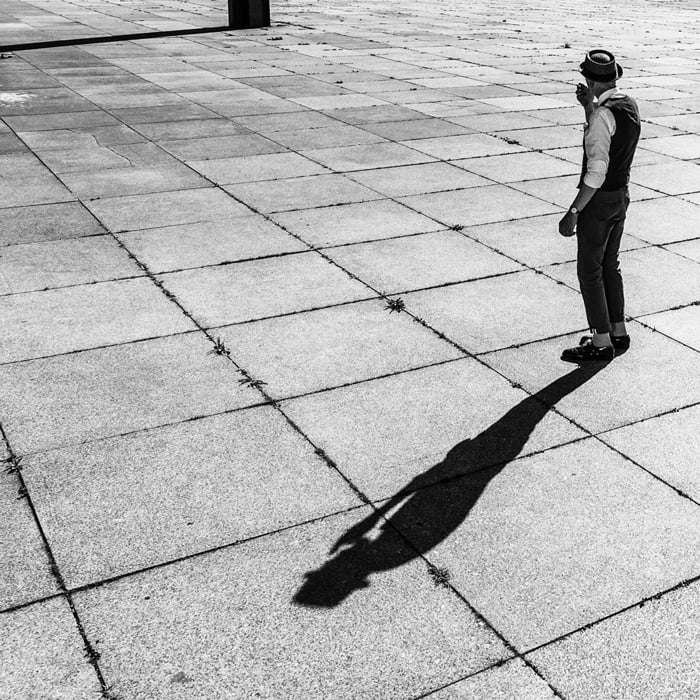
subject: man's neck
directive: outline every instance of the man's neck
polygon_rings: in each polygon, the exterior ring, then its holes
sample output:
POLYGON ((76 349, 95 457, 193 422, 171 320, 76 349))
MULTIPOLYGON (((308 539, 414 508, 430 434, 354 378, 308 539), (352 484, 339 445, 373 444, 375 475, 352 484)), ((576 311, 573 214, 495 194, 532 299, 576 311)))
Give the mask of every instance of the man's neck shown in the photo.
POLYGON ((606 100, 618 92, 617 86, 615 85, 601 90, 598 92, 597 90, 595 95, 599 105, 606 100))

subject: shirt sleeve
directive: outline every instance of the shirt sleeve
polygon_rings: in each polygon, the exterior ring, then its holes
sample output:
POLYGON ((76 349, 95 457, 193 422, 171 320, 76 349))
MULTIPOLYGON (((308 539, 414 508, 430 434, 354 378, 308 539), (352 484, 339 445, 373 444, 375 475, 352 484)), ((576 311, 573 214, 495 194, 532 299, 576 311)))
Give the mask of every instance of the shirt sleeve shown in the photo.
POLYGON ((611 139, 615 131, 615 120, 609 110, 604 107, 599 107, 592 115, 584 135, 584 146, 587 158, 587 169, 582 180, 584 184, 596 189, 602 185, 606 177, 609 164, 609 154, 611 139))

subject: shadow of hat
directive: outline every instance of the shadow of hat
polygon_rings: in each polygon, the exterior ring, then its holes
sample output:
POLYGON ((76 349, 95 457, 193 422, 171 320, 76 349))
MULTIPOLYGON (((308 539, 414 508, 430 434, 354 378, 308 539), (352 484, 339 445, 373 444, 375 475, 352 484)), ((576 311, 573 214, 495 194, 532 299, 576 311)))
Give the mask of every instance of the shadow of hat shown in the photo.
POLYGON ((623 70, 621 66, 617 64, 614 55, 608 51, 601 49, 597 49, 588 52, 584 60, 580 65, 580 72, 585 77, 596 81, 605 82, 612 81, 622 76, 623 70))

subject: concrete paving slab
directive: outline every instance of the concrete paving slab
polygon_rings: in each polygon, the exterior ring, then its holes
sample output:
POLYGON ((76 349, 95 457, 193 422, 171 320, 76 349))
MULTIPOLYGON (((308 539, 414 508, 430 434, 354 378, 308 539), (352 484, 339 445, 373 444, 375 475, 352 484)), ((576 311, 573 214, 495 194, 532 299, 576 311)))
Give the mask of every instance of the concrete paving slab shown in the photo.
POLYGON ((166 191, 189 190, 199 187, 209 187, 210 183, 185 165, 176 163, 168 166, 114 168, 94 170, 86 173, 63 173, 61 178, 68 188, 82 200, 137 195, 166 191))
POLYGON ((558 207, 502 185, 491 186, 401 198, 406 205, 449 226, 454 225, 468 226, 540 215, 559 211, 558 207))
POLYGON ((236 198, 258 211, 265 213, 307 209, 380 199, 382 195, 355 182, 341 174, 321 174, 299 177, 291 177, 273 181, 246 183, 225 186, 224 189, 236 198))
POLYGON ((697 230, 696 223, 700 221, 700 208, 696 205, 685 201, 677 197, 663 197, 641 202, 636 202, 628 210, 625 226, 626 231, 645 241, 655 244, 661 244, 676 241, 685 240, 695 235, 697 230))
POLYGON ((687 132, 694 133, 700 129, 700 115, 696 114, 676 114, 669 116, 658 116, 654 117, 649 121, 665 126, 682 130, 687 132))
MULTIPOLYGON (((374 97, 380 98, 386 102, 404 105, 414 109, 418 105, 429 103, 441 103, 455 97, 449 93, 444 91, 425 88, 425 89, 416 88, 408 90, 403 89, 372 93, 374 97)), ((399 78, 403 76, 395 76, 399 78)))
POLYGON ((644 323, 658 331, 695 349, 700 351, 700 306, 696 304, 678 309, 674 309, 644 317, 644 323))
POLYGON ((12 133, 4 133, 0 135, 0 154, 26 153, 28 150, 24 142, 12 133))
POLYGON ((296 153, 285 152, 253 156, 189 161, 188 165, 218 184, 228 184, 276 180, 284 178, 307 176, 331 172, 328 169, 296 153))
POLYGON ((233 100, 228 102, 222 102, 211 106, 217 116, 222 116, 236 118, 240 116, 261 115, 265 115, 302 112, 307 110, 302 105, 282 98, 278 98, 268 95, 266 99, 252 99, 248 100, 242 99, 233 100))
POLYGON ((440 224, 396 202, 389 200, 382 200, 374 202, 357 203, 332 207, 274 214, 272 219, 311 245, 322 246, 346 244, 410 234, 433 231, 442 228, 440 224))
POLYGON ((97 675, 85 657, 84 645, 74 618, 66 601, 62 598, 38 604, 0 616, 0 658, 3 670, 0 679, 0 688, 6 696, 18 700, 33 700, 38 697, 69 698, 99 697, 101 690, 97 675))
MULTIPOLYGON (((499 134, 500 138, 505 138, 511 141, 515 141, 526 148, 536 150, 569 147, 581 147, 584 132, 580 126, 570 126, 556 125, 554 126, 540 126, 528 129, 520 129, 513 131, 505 131, 499 134)), ((583 110, 581 116, 583 122, 583 110)))
POLYGON ((517 659, 507 662, 501 666, 486 670, 448 687, 437 691, 427 696, 434 700, 480 700, 484 698, 498 698, 502 700, 521 700, 526 697, 530 700, 550 700, 556 696, 546 682, 521 660, 517 659))
POLYGON ((403 141, 404 145, 436 157, 442 160, 455 160, 459 159, 519 152, 525 150, 522 146, 510 143, 502 139, 486 134, 471 134, 433 138, 425 138, 403 141))
POLYGON ((266 391, 275 399, 360 381, 459 357, 463 354, 403 314, 389 313, 383 300, 364 302, 217 329, 217 333, 239 363, 253 376, 267 382, 266 391))
MULTIPOLYGON (((698 353, 635 323, 630 323, 627 328, 632 340, 632 347, 628 352, 614 360, 607 371, 595 377, 581 390, 576 398, 564 399, 560 405, 561 412, 594 433, 618 427, 671 410, 676 407, 689 405, 697 400, 700 378, 698 353), (601 401, 601 397, 618 396, 615 402, 601 401), (669 364, 668 357, 673 357, 673 365, 669 364)), ((528 390, 534 390, 545 381, 556 376, 562 365, 558 359, 563 349, 578 344, 580 332, 566 337, 547 340, 518 349, 506 350, 486 356, 489 365, 522 383, 528 390)))
MULTIPOLYGON (((625 287, 626 309, 627 313, 635 316, 657 312, 677 306, 692 303, 700 299, 700 267, 697 262, 675 254, 656 246, 634 250, 624 251, 619 257, 625 287)), ((547 273, 574 288, 578 288, 575 263, 567 263, 563 265, 547 268, 547 273)))
POLYGON ((403 296, 407 309, 470 352, 483 352, 537 340, 544 334, 551 335, 567 333, 575 329, 582 322, 572 311, 580 301, 577 293, 535 272, 526 271, 434 289, 409 293, 403 296), (545 307, 535 300, 549 299, 545 307))
POLYGON ((12 178, 29 179, 35 178, 45 180, 52 179, 44 164, 34 153, 28 151, 26 152, 17 152, 0 155, 0 166, 5 173, 12 173, 12 178))
POLYGON ((89 285, 72 286, 54 290, 0 296, 0 307, 4 317, 16 331, 10 335, 0 336, 0 363, 13 362, 141 339, 193 330, 195 325, 148 279, 130 279, 89 285))
POLYGON ((42 160, 51 171, 57 174, 98 170, 109 168, 125 168, 130 165, 130 161, 117 153, 111 148, 94 144, 87 144, 81 148, 48 150, 42 152, 42 160))
POLYGON ((349 93, 347 94, 338 94, 298 97, 296 98, 290 97, 289 101, 302 107, 322 111, 332 111, 338 109, 342 109, 383 105, 387 104, 388 100, 380 97, 349 93))
POLYGON ((16 452, 22 454, 60 447, 226 411, 257 403, 262 399, 259 391, 239 385, 240 376, 228 359, 211 353, 212 345, 199 334, 187 334, 9 365, 0 365, 0 377, 4 390, 0 402, 0 409, 6 434, 16 452))
POLYGON ((345 482, 314 453, 314 449, 270 406, 217 416, 30 456, 24 472, 45 532, 68 587, 76 587, 167 562, 359 505, 360 501, 345 482))
POLYGON ((140 125, 150 123, 220 118, 221 115, 200 105, 183 100, 181 104, 138 108, 134 107, 114 109, 110 110, 115 118, 128 125, 140 125))
POLYGON ((17 207, 0 208, 0 246, 46 241, 68 239, 103 234, 104 230, 97 220, 78 202, 62 203, 17 207))
POLYGON ((532 110, 545 110, 562 108, 569 106, 566 102, 548 97, 522 95, 522 96, 491 98, 483 98, 481 101, 506 112, 512 112, 532 110))
POLYGON ((334 261, 380 291, 393 294, 418 289, 463 281, 523 269, 520 265, 486 248, 479 243, 458 232, 448 230, 335 248, 326 252, 334 261))
POLYGON ((111 236, 93 236, 75 239, 67 239, 5 246, 0 252, 0 295, 34 291, 57 287, 110 280, 115 278, 140 276, 144 274, 111 236))
POLYGON ((240 157, 250 155, 258 155, 285 151, 285 147, 279 145, 263 137, 253 134, 251 135, 244 135, 213 137, 193 139, 164 140, 159 142, 160 146, 182 160, 200 160, 227 157, 240 157))
POLYGON ((126 196, 86 202, 84 204, 105 227, 114 232, 121 232, 181 224, 194 223, 250 214, 250 209, 236 201, 226 193, 216 188, 200 188, 200 189, 126 196))
POLYGON ((114 153, 126 160, 129 165, 136 168, 160 166, 180 167, 179 161, 155 143, 149 142, 135 142, 137 143, 117 144, 111 145, 110 148, 114 153))
POLYGON ((406 141, 414 139, 445 137, 469 133, 473 130, 449 121, 435 118, 421 118, 412 120, 403 120, 363 125, 363 129, 369 132, 394 141, 406 141))
POLYGON ((568 208, 576 195, 578 182, 580 178, 580 174, 545 178, 511 183, 511 187, 545 201, 559 206, 564 209, 568 208))
POLYGON ((338 172, 346 172, 429 162, 434 161, 433 157, 400 144, 388 143, 375 144, 321 149, 310 149, 303 151, 302 155, 331 169, 338 172))
POLYGON ((200 223, 178 225, 119 234, 119 238, 133 254, 153 272, 157 273, 219 264, 254 258, 308 250, 305 246, 273 223, 258 215, 251 215, 200 223))
POLYGON ((665 246, 666 249, 678 255, 700 262, 700 239, 697 238, 692 240, 665 246))
POLYGON ((602 434, 601 439, 632 459, 652 473, 696 500, 700 500, 700 476, 697 469, 697 459, 699 440, 697 429, 700 407, 696 406, 640 422, 602 434))
POLYGON ((250 130, 225 118, 211 118, 209 119, 194 119, 179 121, 135 124, 133 128, 144 136, 154 141, 215 137, 249 134, 250 130))
POLYGON ((317 149, 385 142, 383 137, 350 125, 338 124, 334 126, 318 127, 307 129, 297 129, 286 131, 277 131, 272 134, 268 134, 269 138, 286 147, 296 151, 300 150, 317 149))
MULTIPOLYGON (((203 694, 211 698, 245 697, 257 693, 262 697, 323 698, 403 697, 417 695, 507 657, 504 647, 451 592, 433 585, 422 561, 372 577, 368 587, 335 606, 330 601, 321 607, 305 607, 292 603, 307 573, 326 560, 329 545, 353 522, 353 516, 341 516, 279 534, 128 579, 77 595, 75 604, 91 638, 97 638, 103 671, 119 693, 140 697, 176 699, 203 694)), ((374 557, 370 551, 368 561, 340 560, 341 569, 349 567, 347 586, 352 590, 373 571, 374 557)), ((388 551, 401 557, 404 545, 388 533, 384 538, 388 551)), ((323 583, 324 571, 316 575, 323 583)), ((345 593, 331 590, 330 596, 345 593)), ((314 589, 313 577, 307 587, 314 589)))
POLYGON ((88 148, 95 145, 95 138, 89 133, 76 131, 75 129, 57 129, 53 130, 47 130, 20 132, 17 133, 27 145, 32 149, 38 151, 47 151, 59 149, 79 149, 88 148))
POLYGON ((344 272, 315 253, 302 253, 295 255, 238 263, 230 265, 163 274, 161 278, 166 288, 171 291, 196 319, 205 326, 218 326, 317 308, 334 304, 358 300, 375 296, 364 285, 352 279, 344 272))
POLYGON ((469 171, 498 182, 503 183, 575 174, 580 172, 580 167, 549 155, 537 152, 526 152, 513 154, 492 156, 454 161, 454 164, 469 171))
POLYGON ((635 167, 630 178, 633 182, 664 193, 674 195, 691 193, 700 191, 700 165, 690 162, 676 161, 669 163, 662 163, 635 167))
POLYGON ((277 132, 298 129, 308 129, 322 127, 333 127, 340 124, 334 113, 333 117, 323 113, 310 110, 303 110, 290 113, 284 113, 248 116, 242 115, 235 118, 235 122, 264 135, 270 135, 277 132))
POLYGON ((481 186, 489 184, 488 180, 443 162, 394 167, 390 169, 384 168, 373 170, 356 171, 349 174, 351 178, 366 186, 378 191, 389 197, 397 197, 481 186))
POLYGON ((523 459, 506 467, 427 489, 389 519, 420 551, 430 550, 429 559, 451 574, 451 583, 498 629, 521 651, 575 630, 682 581, 698 570, 699 513, 696 505, 678 496, 675 492, 595 440, 591 439, 523 459), (430 519, 440 514, 440 524, 430 519))
POLYGON ((47 113, 52 114, 59 112, 82 112, 98 108, 89 101, 64 88, 42 88, 10 93, 15 99, 0 102, 0 118, 15 116, 34 115, 47 113))
MULTIPOLYGON (((374 500, 387 498, 409 485, 413 489, 501 462, 508 463, 522 455, 581 438, 584 434, 569 422, 547 410, 546 406, 511 386, 510 382, 473 359, 449 363, 284 402, 283 409, 315 443, 321 446, 347 476, 374 500)), ((571 375, 555 386, 574 391, 581 375, 571 375)))
POLYGON ((402 120, 414 120, 426 117, 415 110, 399 105, 379 105, 372 107, 348 108, 333 110, 332 115, 333 119, 337 119, 352 124, 358 125, 362 124, 383 123, 402 120))
MULTIPOLYGON (((26 499, 18 496, 19 483, 14 474, 10 474, 5 471, 6 463, 0 461, 0 514, 3 524, 0 533, 0 611, 38 599, 58 592, 57 583, 50 570, 50 563, 37 527, 26 499)), ((0 459, 5 459, 6 453, 3 445, 0 455, 0 459)), ((0 674, 0 688, 2 688, 2 674, 0 674)))
POLYGON ((685 135, 677 135, 648 139, 644 143, 645 148, 665 154, 683 160, 690 160, 700 158, 700 136, 693 134, 687 134, 685 135))
POLYGON ((698 644, 698 587, 696 583, 689 587, 675 591, 611 618, 534 653, 528 657, 535 662, 560 690, 573 700, 583 700, 595 697, 653 697, 662 700, 690 700, 696 696, 700 681, 696 659, 698 644), (576 675, 569 672, 572 666, 577 669, 576 675))
POLYGON ((0 183, 0 208, 19 207, 42 204, 50 204, 75 200, 75 196, 55 177, 46 169, 41 176, 21 177, 13 178, 12 181, 5 179, 0 183))
POLYGON ((501 113, 470 115, 458 117, 449 117, 449 121, 483 133, 491 133, 510 130, 542 126, 547 123, 535 115, 531 115, 521 112, 503 112, 501 113))

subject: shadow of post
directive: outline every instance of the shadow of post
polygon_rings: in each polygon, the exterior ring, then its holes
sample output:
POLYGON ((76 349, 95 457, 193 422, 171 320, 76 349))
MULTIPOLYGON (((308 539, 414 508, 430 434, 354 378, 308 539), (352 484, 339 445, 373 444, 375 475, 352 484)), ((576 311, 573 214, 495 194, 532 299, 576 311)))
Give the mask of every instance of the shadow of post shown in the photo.
POLYGON ((456 530, 465 519, 490 481, 519 455, 536 426, 556 403, 582 385, 606 366, 600 362, 590 366, 578 367, 517 404, 498 420, 475 437, 459 443, 449 451, 444 460, 416 477, 391 497, 377 506, 373 512, 341 536, 331 549, 332 558, 320 567, 306 574, 304 582, 292 601, 299 605, 317 607, 334 607, 353 592, 369 585, 369 574, 398 567, 426 553, 456 530), (368 539, 367 534, 381 522, 377 539, 368 539), (406 544, 396 534, 397 529, 411 545, 406 544))

